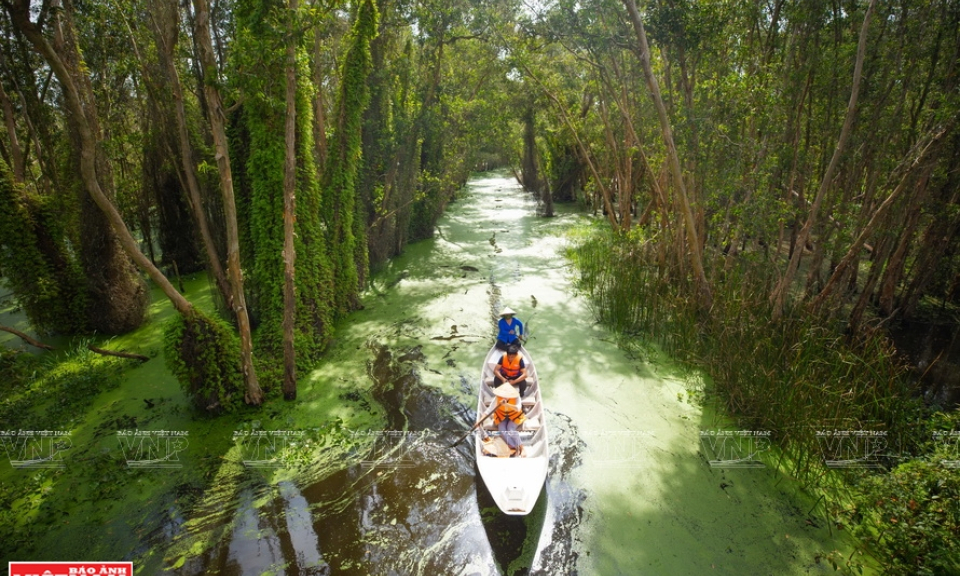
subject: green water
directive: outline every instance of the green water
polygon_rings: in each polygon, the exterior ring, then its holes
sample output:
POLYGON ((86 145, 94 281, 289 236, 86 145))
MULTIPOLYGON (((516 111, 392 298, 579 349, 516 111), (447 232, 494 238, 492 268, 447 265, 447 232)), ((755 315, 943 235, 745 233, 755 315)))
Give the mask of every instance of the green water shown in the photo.
POLYGON ((376 274, 363 306, 344 323, 322 365, 300 378, 297 402, 273 401, 263 408, 216 419, 195 417, 162 364, 159 324, 170 308, 157 303, 150 326, 111 345, 156 357, 126 372, 121 387, 103 394, 72 429, 79 452, 114 458, 113 490, 95 489, 70 478, 84 478, 82 461, 66 471, 48 473, 0 467, 0 482, 49 473, 51 504, 33 509, 41 516, 59 511, 46 533, 11 559, 133 559, 140 574, 385 574, 751 574, 806 574, 833 571, 823 556, 834 551, 857 560, 850 542, 829 527, 816 506, 773 468, 728 469, 710 466, 701 451, 700 432, 718 425, 695 401, 700 376, 683 373, 656 352, 628 353, 617 346, 614 336, 596 323, 588 302, 576 293, 571 271, 561 255, 567 231, 585 219, 570 208, 549 219, 536 217, 536 203, 505 174, 485 174, 473 179, 439 224, 434 239, 416 244, 376 274), (448 447, 472 422, 480 364, 494 337, 496 312, 509 305, 529 327, 528 349, 537 361, 551 439, 551 470, 536 510, 525 519, 501 516, 477 479, 470 442, 448 447), (133 417, 140 429, 189 431, 180 469, 132 469, 124 464, 115 429, 133 417), (256 464, 242 433, 297 433, 298 442, 280 442, 271 465, 256 464), (75 490, 72 502, 61 492, 75 490))

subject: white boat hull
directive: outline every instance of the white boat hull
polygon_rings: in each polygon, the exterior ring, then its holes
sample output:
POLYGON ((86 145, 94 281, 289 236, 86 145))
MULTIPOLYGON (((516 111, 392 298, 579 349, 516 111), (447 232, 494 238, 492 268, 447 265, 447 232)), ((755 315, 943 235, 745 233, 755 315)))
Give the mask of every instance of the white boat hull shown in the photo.
MULTIPOLYGON (((538 377, 532 360, 525 348, 520 349, 528 372, 527 381, 528 387, 522 404, 528 420, 519 429, 523 448, 523 455, 519 457, 498 457, 488 455, 484 449, 486 442, 496 441, 499 433, 491 418, 487 419, 475 434, 475 450, 479 474, 492 497, 502 512, 509 515, 526 515, 533 510, 546 478, 549 462, 548 437, 538 377)), ((478 417, 493 409, 493 369, 503 353, 494 347, 487 355, 481 371, 480 391, 478 398, 478 417)))

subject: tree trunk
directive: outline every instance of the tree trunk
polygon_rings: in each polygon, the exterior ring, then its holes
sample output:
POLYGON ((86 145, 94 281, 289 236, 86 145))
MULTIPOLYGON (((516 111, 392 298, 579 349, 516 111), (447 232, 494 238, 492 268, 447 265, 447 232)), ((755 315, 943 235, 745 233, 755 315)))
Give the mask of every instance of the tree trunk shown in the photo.
POLYGON ((187 195, 207 256, 208 265, 219 291, 230 309, 234 310, 232 303, 232 293, 205 212, 197 175, 194 153, 188 129, 182 86, 174 58, 174 53, 179 33, 179 11, 176 2, 165 1, 157 3, 154 8, 156 13, 154 31, 160 60, 172 93, 180 163, 187 195))
POLYGON ((97 116, 94 97, 88 79, 83 76, 81 58, 75 42, 70 7, 63 12, 63 21, 58 23, 57 49, 43 35, 39 27, 29 20, 30 6, 26 0, 20 0, 7 6, 14 25, 19 28, 34 48, 45 60, 61 84, 69 121, 76 134, 81 178, 90 203, 95 203, 99 211, 81 208, 89 218, 84 218, 87 230, 101 235, 96 244, 83 246, 88 269, 101 284, 92 286, 93 297, 102 299, 91 310, 91 320, 110 332, 124 332, 134 329, 142 322, 148 299, 144 284, 129 267, 129 261, 114 249, 117 242, 132 260, 144 270, 170 298, 178 310, 191 308, 189 304, 140 250, 137 243, 105 192, 101 177, 109 186, 111 177, 109 164, 98 153, 99 120, 97 116), (104 216, 109 226, 96 226, 96 220, 104 216))
POLYGON ((18 182, 23 182, 25 175, 24 155, 21 148, 17 134, 16 127, 16 118, 12 103, 0 82, 0 104, 8 137, 10 160, 11 167, 14 179, 18 182))
POLYGON ((681 217, 685 225, 689 256, 697 285, 701 307, 708 310, 712 304, 712 293, 705 275, 702 258, 701 245, 693 212, 689 200, 678 153, 675 144, 666 108, 660 93, 659 85, 653 73, 650 58, 650 51, 645 31, 635 0, 623 0, 631 19, 638 42, 638 51, 647 84, 657 111, 661 129, 667 150, 667 159, 676 188, 681 210, 681 217))
POLYGON ((807 218, 798 235, 794 250, 785 273, 771 295, 770 301, 773 307, 773 319, 778 319, 782 316, 785 299, 795 276, 804 247, 815 223, 826 192, 829 188, 841 156, 844 153, 856 113, 863 66, 866 50, 866 43, 870 20, 876 0, 870 0, 860 31, 857 54, 853 77, 851 93, 840 135, 831 160, 821 180, 820 186, 807 218))
POLYGON ((289 0, 289 13, 290 25, 288 32, 286 82, 285 145, 283 208, 283 228, 284 236, 283 251, 284 271, 282 335, 284 366, 283 392, 285 400, 295 400, 297 393, 296 370, 296 353, 294 343, 296 311, 295 280, 295 268, 296 252, 294 242, 295 194, 296 182, 296 149, 297 37, 295 31, 297 23, 298 0, 289 0))
POLYGON ((244 294, 240 258, 239 235, 227 136, 225 127, 226 117, 218 88, 218 70, 210 34, 209 11, 207 0, 194 0, 195 12, 195 37, 199 47, 204 79, 203 91, 210 113, 210 121, 214 139, 224 210, 224 217, 227 236, 227 268, 232 296, 230 303, 236 317, 241 344, 241 359, 246 388, 245 399, 247 403, 258 405, 262 403, 263 397, 253 362, 253 350, 251 328, 244 294))
POLYGON ((858 256, 868 237, 874 234, 882 218, 893 203, 908 186, 914 168, 921 166, 927 155, 950 130, 949 125, 940 129, 923 147, 916 158, 906 170, 897 186, 877 209, 836 268, 826 285, 811 305, 812 312, 817 312, 827 298, 831 296, 836 284, 858 256))

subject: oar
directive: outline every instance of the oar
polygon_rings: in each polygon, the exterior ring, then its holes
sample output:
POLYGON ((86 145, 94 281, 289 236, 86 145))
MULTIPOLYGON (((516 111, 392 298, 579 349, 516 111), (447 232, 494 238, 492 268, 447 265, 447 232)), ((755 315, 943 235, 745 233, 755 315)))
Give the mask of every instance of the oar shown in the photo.
POLYGON ((460 443, 468 436, 485 420, 495 412, 498 406, 497 402, 495 399, 493 408, 487 413, 482 416, 466 433, 455 442, 448 447, 452 448, 456 446, 460 443))
POLYGON ((530 323, 534 315, 531 316, 528 320, 524 326, 523 334, 521 336, 522 343, 525 344, 529 337, 530 329, 530 323))

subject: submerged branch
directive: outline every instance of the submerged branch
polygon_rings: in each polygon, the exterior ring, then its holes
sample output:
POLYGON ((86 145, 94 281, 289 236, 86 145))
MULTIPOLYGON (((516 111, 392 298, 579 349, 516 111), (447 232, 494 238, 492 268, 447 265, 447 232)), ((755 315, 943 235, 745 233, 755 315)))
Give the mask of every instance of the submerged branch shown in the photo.
POLYGON ((56 348, 50 345, 45 344, 36 340, 24 333, 15 329, 6 326, 0 325, 0 331, 4 331, 15 335, 19 337, 29 344, 35 347, 46 350, 55 350, 56 348))

